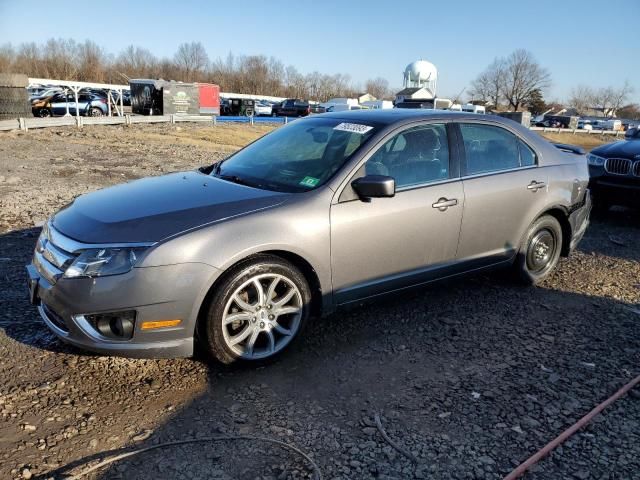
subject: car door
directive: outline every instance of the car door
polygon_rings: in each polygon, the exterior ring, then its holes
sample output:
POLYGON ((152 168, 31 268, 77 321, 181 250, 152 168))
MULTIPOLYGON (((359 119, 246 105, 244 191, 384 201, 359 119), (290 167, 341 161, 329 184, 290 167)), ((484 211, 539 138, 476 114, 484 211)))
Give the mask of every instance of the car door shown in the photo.
POLYGON ((81 115, 85 115, 89 113, 88 112, 90 105, 92 101, 92 95, 90 94, 79 94, 78 99, 77 107, 79 110, 81 115))
POLYGON ((480 266, 506 260, 516 253, 526 229, 546 204, 548 178, 545 169, 539 168, 535 151, 514 133, 500 126, 480 123, 459 123, 459 131, 464 151, 462 169, 465 202, 457 258, 462 261, 472 261, 480 266))
POLYGON ((51 103, 51 111, 53 115, 57 116, 61 116, 67 114, 67 95, 62 94, 58 94, 52 98, 51 103))
POLYGON ((389 291, 425 282, 433 278, 439 269, 455 260, 464 201, 462 185, 452 165, 446 125, 441 123, 407 128, 385 140, 369 157, 331 206, 331 257, 334 298, 337 304, 350 302, 389 291), (359 200, 349 183, 363 175, 384 175, 394 177, 396 184, 395 197, 359 200))

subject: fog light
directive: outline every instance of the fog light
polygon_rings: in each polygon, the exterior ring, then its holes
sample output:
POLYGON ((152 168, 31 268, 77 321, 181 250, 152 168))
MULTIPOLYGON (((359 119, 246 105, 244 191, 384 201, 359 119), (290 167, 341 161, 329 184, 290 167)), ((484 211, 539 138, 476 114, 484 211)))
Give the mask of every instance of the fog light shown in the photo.
POLYGON ((114 312, 87 315, 84 317, 93 328, 104 337, 119 340, 127 340, 132 338, 135 325, 136 313, 134 309, 130 311, 114 312))

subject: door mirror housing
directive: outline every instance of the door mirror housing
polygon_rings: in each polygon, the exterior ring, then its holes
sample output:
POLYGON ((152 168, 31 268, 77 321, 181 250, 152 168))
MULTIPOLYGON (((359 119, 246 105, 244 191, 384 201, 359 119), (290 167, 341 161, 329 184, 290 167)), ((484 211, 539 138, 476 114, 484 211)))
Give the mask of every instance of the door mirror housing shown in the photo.
POLYGON ((395 180, 393 177, 381 175, 366 175, 368 176, 361 177, 351 182, 353 188, 360 198, 362 200, 367 200, 373 198, 393 197, 395 194, 395 180))

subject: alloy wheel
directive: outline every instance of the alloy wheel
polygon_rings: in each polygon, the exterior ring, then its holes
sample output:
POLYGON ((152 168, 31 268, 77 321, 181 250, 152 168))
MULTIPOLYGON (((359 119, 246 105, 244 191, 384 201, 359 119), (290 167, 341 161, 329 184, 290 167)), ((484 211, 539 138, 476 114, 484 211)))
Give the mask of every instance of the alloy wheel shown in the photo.
POLYGON ((303 302, 301 292, 292 280, 280 274, 268 273, 253 276, 235 289, 226 304, 222 319, 222 327, 224 340, 227 346, 240 358, 251 360, 263 359, 276 354, 288 345, 299 329, 303 311, 303 302))

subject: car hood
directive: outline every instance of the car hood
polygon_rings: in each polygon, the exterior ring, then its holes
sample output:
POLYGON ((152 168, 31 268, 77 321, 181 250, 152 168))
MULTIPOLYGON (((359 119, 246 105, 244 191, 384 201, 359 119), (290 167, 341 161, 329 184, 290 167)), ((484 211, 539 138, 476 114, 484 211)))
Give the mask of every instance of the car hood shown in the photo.
POLYGON ((625 140, 600 146, 592 150, 592 153, 609 158, 616 157, 633 159, 636 155, 640 155, 640 141, 636 140, 625 140))
POLYGON ((197 172, 183 172, 156 177, 151 177, 108 188, 80 196, 53 217, 53 226, 61 233, 78 241, 88 243, 155 242, 176 234, 207 224, 281 204, 289 194, 258 189, 233 183, 197 172))

